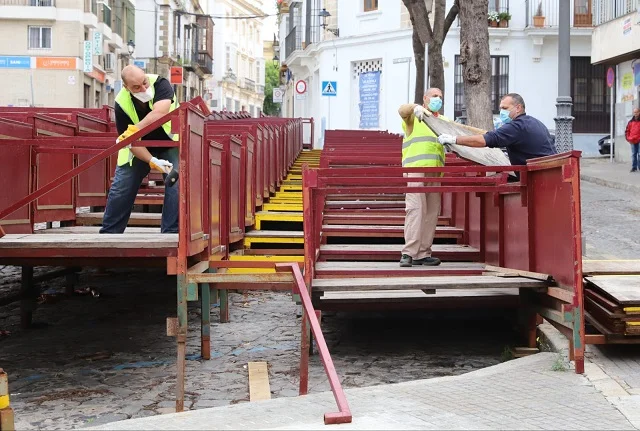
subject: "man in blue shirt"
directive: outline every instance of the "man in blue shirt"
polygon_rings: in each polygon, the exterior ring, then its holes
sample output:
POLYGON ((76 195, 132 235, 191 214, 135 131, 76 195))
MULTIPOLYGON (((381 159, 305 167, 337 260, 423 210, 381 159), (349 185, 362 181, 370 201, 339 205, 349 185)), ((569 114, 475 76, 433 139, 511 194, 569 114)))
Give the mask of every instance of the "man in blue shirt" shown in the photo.
POLYGON ((488 132, 483 135, 461 136, 457 137, 445 134, 439 136, 438 141, 443 144, 455 144, 474 147, 506 148, 511 165, 526 165, 527 160, 534 158, 552 155, 557 153, 554 140, 545 125, 535 118, 526 114, 525 109, 525 103, 522 97, 516 93, 510 93, 501 98, 500 109, 500 118, 503 124, 500 128, 488 132))

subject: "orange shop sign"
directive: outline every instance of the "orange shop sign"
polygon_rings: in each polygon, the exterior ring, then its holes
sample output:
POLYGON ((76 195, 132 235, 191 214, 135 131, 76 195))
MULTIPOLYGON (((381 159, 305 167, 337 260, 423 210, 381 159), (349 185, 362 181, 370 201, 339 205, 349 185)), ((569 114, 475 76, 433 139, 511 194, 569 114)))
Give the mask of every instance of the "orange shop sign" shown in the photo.
POLYGON ((36 57, 36 69, 47 69, 70 70, 77 70, 76 57, 36 57))
POLYGON ((94 67, 92 72, 86 74, 90 77, 94 78, 101 83, 104 83, 106 79, 106 74, 103 72, 99 70, 94 67))
POLYGON ((181 67, 171 67, 170 70, 170 83, 173 84, 182 84, 183 82, 183 68, 181 67))

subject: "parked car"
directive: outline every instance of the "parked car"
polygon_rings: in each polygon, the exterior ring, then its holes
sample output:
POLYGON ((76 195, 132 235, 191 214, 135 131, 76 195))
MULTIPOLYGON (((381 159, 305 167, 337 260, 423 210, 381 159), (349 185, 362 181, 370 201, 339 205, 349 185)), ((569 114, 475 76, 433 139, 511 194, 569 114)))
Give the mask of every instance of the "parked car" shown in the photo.
MULTIPOLYGON (((610 135, 607 135, 602 138, 598 140, 599 153, 602 155, 609 155, 611 150, 611 139, 610 135)), ((614 150, 614 155, 615 153, 615 148, 614 150)))

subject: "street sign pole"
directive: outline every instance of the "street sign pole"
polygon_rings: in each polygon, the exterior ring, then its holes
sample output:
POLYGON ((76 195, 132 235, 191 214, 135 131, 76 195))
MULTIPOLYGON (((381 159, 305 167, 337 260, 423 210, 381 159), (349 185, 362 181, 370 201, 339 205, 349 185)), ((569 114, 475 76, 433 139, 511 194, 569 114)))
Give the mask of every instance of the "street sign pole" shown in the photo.
POLYGON ((614 130, 614 95, 613 84, 615 79, 615 75, 612 66, 607 71, 607 84, 610 89, 610 163, 613 163, 614 159, 614 130))

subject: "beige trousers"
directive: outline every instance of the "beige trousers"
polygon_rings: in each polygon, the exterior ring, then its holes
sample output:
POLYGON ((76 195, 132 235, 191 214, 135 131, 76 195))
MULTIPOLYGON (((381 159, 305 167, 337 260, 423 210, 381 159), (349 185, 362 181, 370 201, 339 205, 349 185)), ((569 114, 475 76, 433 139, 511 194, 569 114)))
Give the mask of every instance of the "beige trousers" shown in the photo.
MULTIPOLYGON (((414 259, 420 259, 431 256, 432 250, 432 246, 434 238, 441 206, 441 197, 440 193, 406 193, 405 203, 406 207, 405 210, 406 214, 405 218, 404 231, 405 245, 401 253, 411 256, 414 259)), ((439 176, 437 174, 413 173, 409 173, 404 176, 413 177, 420 177, 439 176)), ((408 187, 419 187, 425 184, 421 182, 409 182, 408 187)), ((433 185, 438 183, 427 183, 426 185, 433 185)))

